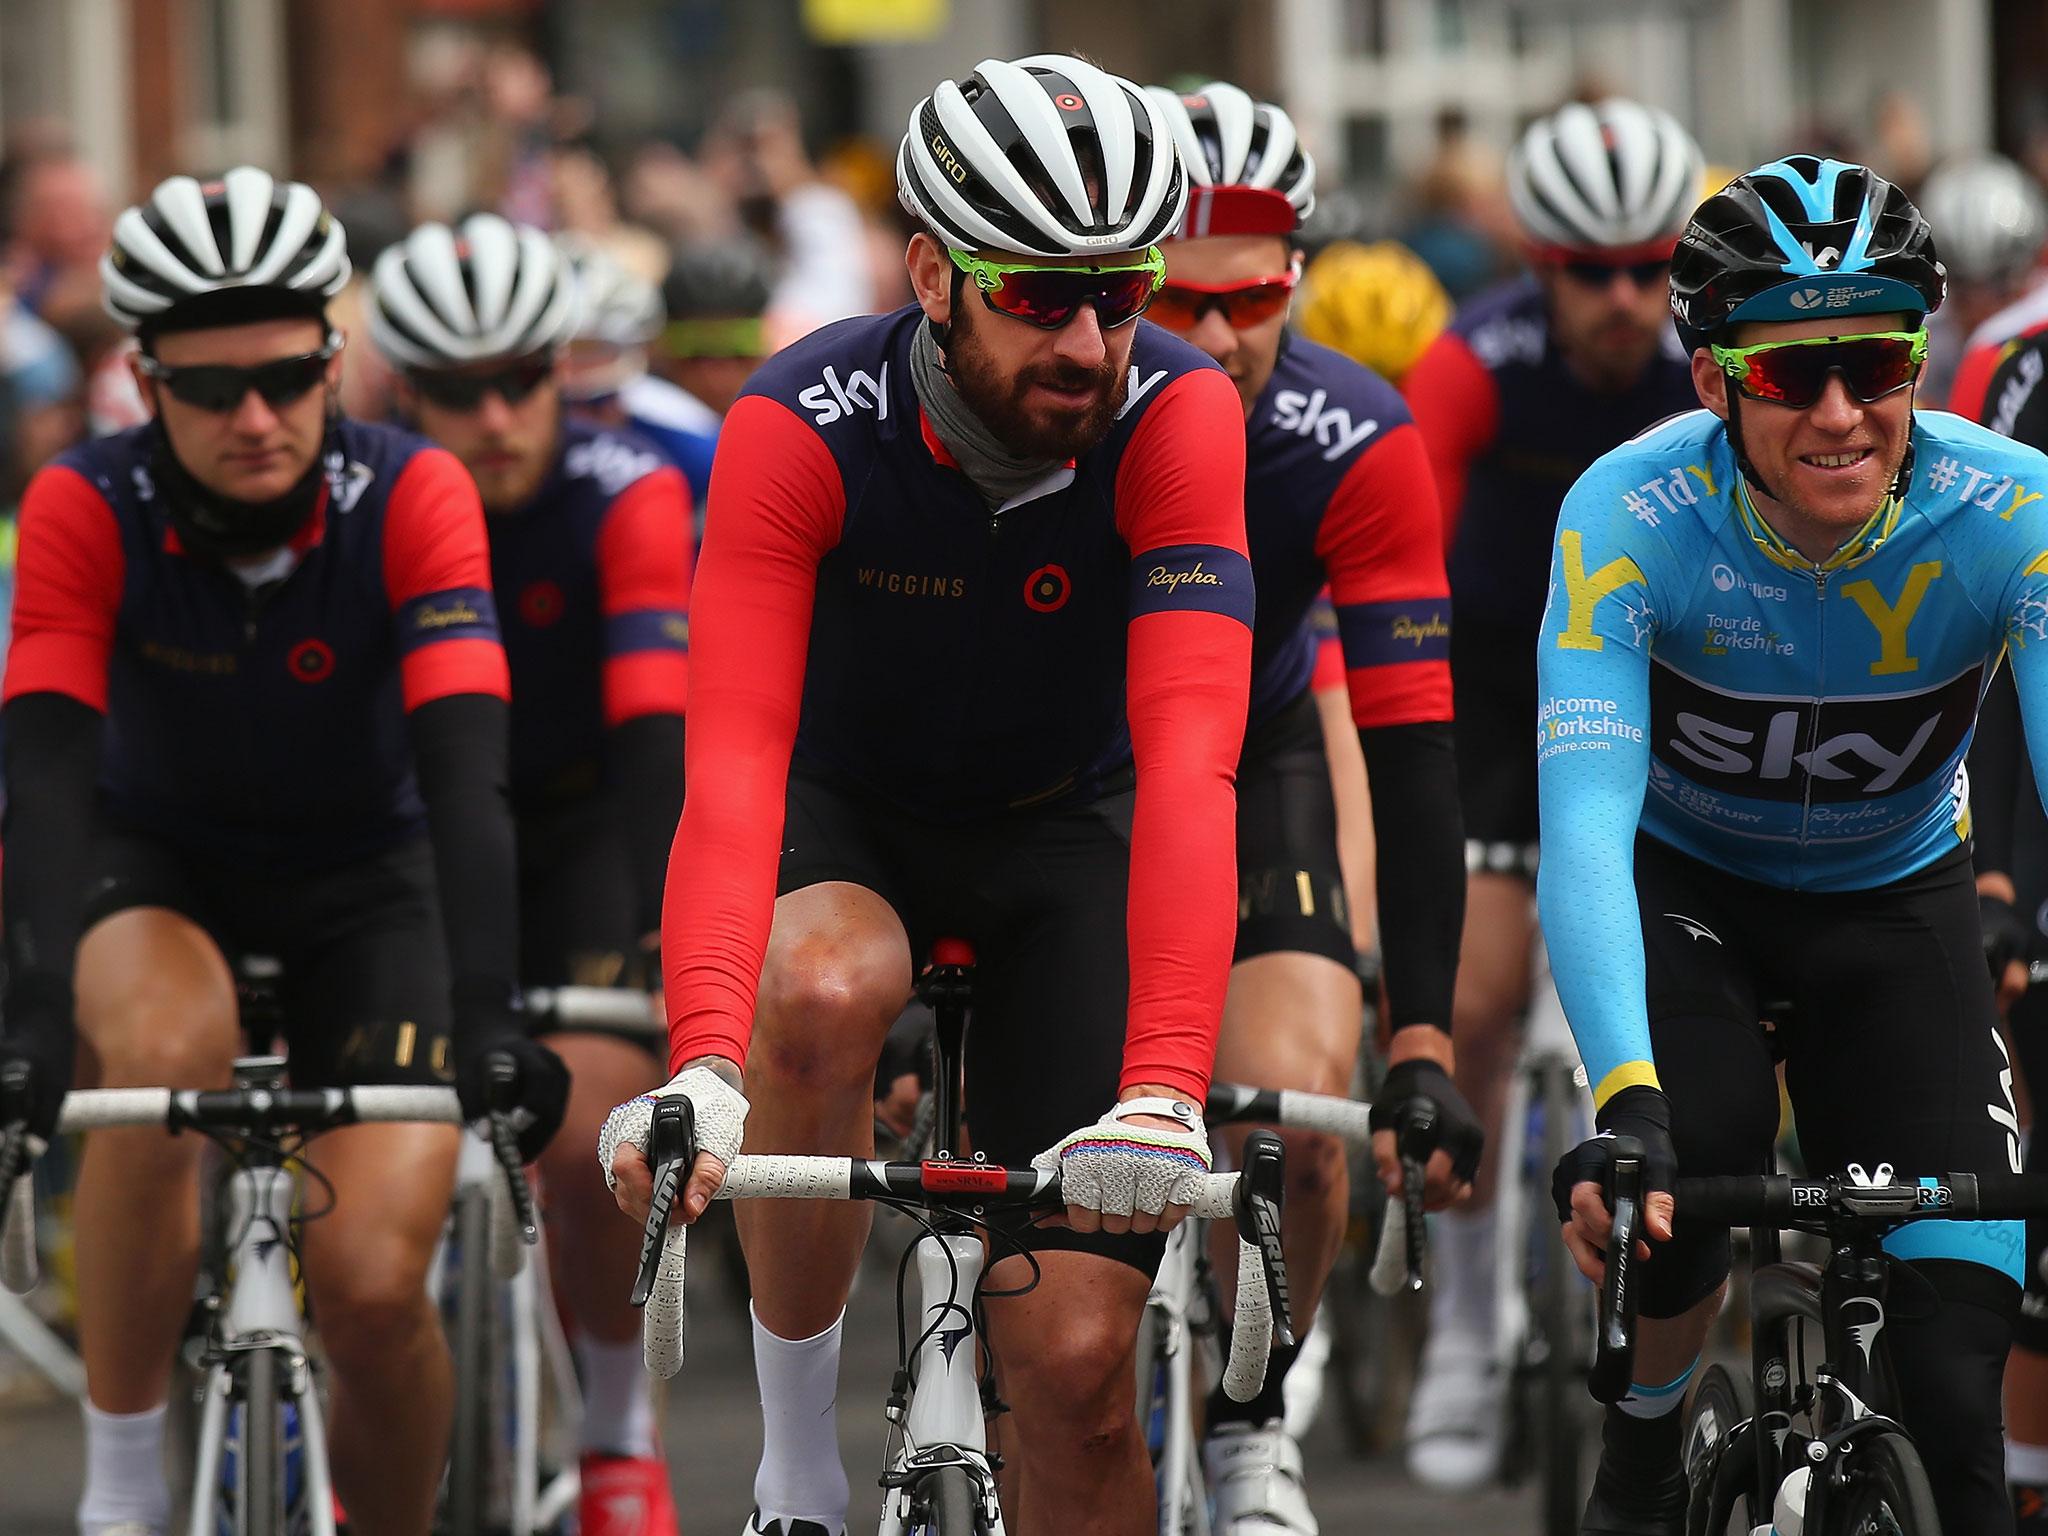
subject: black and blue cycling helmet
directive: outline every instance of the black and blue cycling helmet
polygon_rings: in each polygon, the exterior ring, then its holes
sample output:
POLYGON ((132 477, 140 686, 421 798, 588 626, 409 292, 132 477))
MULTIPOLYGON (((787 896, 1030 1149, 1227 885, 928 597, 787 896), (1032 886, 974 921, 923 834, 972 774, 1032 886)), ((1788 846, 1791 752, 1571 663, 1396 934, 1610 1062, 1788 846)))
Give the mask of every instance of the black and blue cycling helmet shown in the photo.
POLYGON ((1791 155, 1736 178, 1697 207, 1678 242, 1671 269, 1671 306, 1682 341, 1695 350, 1734 324, 1901 311, 1923 318, 1942 304, 1947 279, 1927 220, 1902 191, 1865 166, 1809 155, 1791 155))

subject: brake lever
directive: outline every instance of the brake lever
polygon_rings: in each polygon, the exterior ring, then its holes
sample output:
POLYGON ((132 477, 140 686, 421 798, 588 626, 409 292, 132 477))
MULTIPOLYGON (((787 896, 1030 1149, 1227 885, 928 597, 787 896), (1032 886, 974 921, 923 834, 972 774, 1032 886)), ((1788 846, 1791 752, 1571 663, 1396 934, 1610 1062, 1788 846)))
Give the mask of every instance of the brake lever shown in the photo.
POLYGON ((28 1067, 18 1060, 12 1060, 0 1072, 0 1206, 3 1206, 16 1178, 26 1171, 29 1161, 29 1133, 27 1118, 30 1081, 28 1067))
POLYGON ((1610 1165, 1609 1203, 1613 1228, 1606 1250, 1605 1273, 1600 1292, 1594 1359, 1589 1375, 1589 1393, 1600 1403, 1616 1403, 1630 1392, 1638 1298, 1633 1283, 1634 1254, 1642 1205, 1643 1148, 1630 1138, 1619 1138, 1610 1165))
POLYGON ((653 1189, 635 1284, 629 1301, 637 1309, 645 1306, 653 1290, 672 1209, 697 1153, 694 1131, 694 1107, 688 1098, 679 1094, 661 1098, 654 1107, 648 1135, 647 1154, 653 1173, 653 1189))
POLYGON ((1271 1131, 1259 1130, 1248 1136, 1241 1160, 1240 1177, 1233 1203, 1235 1224, 1241 1239, 1259 1249, 1276 1340, 1282 1345, 1291 1347, 1295 1342, 1291 1326, 1291 1301, 1282 1244, 1282 1222, 1285 1174, 1284 1145, 1271 1131))
POLYGON ((518 1070, 516 1062, 501 1053, 487 1063, 488 1076, 486 1129, 495 1159, 506 1180, 514 1214, 522 1242, 527 1246, 537 1246, 539 1237, 537 1213, 531 1188, 525 1177, 515 1129, 512 1123, 518 1070))
POLYGON ((1424 1283, 1426 1231, 1424 1205, 1428 1161, 1435 1149, 1438 1115, 1437 1107, 1428 1100, 1412 1100, 1400 1110, 1396 1130, 1396 1149, 1401 1168, 1406 1276, 1405 1287, 1410 1291, 1420 1291, 1424 1283))

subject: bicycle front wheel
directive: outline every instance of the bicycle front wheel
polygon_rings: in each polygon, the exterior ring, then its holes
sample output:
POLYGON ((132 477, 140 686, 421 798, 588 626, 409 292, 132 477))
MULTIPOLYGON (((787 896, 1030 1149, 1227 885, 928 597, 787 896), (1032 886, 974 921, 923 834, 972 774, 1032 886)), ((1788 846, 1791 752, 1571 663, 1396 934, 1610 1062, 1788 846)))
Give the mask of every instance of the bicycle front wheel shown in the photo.
POLYGON ((981 1529, 978 1498, 972 1478, 964 1467, 955 1465, 936 1468, 919 1486, 917 1500, 922 1505, 923 1521, 912 1525, 913 1536, 977 1536, 981 1529))
POLYGON ((235 1476, 236 1536, 275 1536, 285 1530, 286 1505, 281 1362, 277 1351, 262 1347, 243 1356, 241 1371, 240 1433, 235 1476))
POLYGON ((464 1186, 456 1196, 451 1239, 457 1251, 456 1301, 452 1343, 455 1375, 455 1408, 445 1495, 445 1528, 449 1536, 477 1536, 484 1529, 487 1500, 487 1437, 490 1431, 492 1305, 490 1199, 484 1186, 464 1186))
POLYGON ((1847 1458, 1848 1487, 1839 1495, 1823 1536, 1937 1536, 1941 1529, 1933 1495, 1916 1449, 1905 1435, 1887 1430, 1860 1444, 1847 1458))
POLYGON ((1528 1258, 1534 1271, 1531 1287, 1535 1326, 1543 1342, 1537 1435, 1542 1445, 1544 1528, 1548 1536, 1576 1536, 1584 1505, 1583 1475, 1589 1420, 1586 1374, 1592 1351, 1591 1294, 1578 1275, 1554 1223, 1548 1186, 1551 1171, 1580 1137, 1578 1095, 1569 1065, 1555 1060, 1542 1069, 1535 1096, 1541 1115, 1540 1158, 1524 1175, 1529 1182, 1524 1198, 1532 1242, 1541 1246, 1528 1258))
POLYGON ((1684 1444, 1684 1463, 1690 1488, 1686 1525, 1687 1536, 1747 1536, 1758 1522, 1768 1523, 1770 1507, 1756 1490, 1756 1458, 1753 1446, 1753 1395, 1746 1379, 1717 1364, 1704 1372, 1690 1408, 1684 1444))

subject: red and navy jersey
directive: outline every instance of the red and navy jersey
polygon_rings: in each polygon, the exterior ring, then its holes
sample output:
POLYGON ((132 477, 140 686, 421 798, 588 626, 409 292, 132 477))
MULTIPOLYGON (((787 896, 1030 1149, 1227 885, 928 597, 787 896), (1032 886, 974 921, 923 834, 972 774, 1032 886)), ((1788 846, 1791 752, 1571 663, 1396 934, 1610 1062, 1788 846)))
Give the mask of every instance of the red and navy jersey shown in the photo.
POLYGON ((792 750, 929 821, 962 821, 1090 795, 1129 753, 1138 769, 1129 908, 1132 973, 1125 1079, 1199 1094, 1209 1075, 1236 918, 1232 776, 1244 732, 1253 601, 1244 532, 1242 410, 1225 376, 1201 353, 1146 323, 1135 332, 1124 406, 1103 442, 993 513, 924 420, 909 372, 917 308, 828 326, 779 354, 756 374, 722 428, 692 615, 692 691, 685 807, 671 864, 663 943, 675 1061, 714 1051, 743 1061, 773 900, 787 770, 792 750))
POLYGON ((338 862, 425 829, 404 713, 436 698, 467 693, 507 696, 507 668, 495 618, 481 504, 460 462, 410 433, 344 419, 327 439, 327 476, 311 519, 292 543, 290 573, 253 587, 225 566, 185 555, 150 475, 151 426, 95 441, 65 453, 35 476, 23 501, 13 631, 3 697, 57 691, 106 715, 99 794, 112 817, 214 855, 302 867, 338 862))
POLYGON ((1250 717, 1254 725, 1308 689, 1317 666, 1317 599, 1327 583, 1356 725, 1372 727, 1451 719, 1450 606, 1442 552, 1440 512, 1424 444, 1398 391, 1370 370, 1331 349, 1290 337, 1247 422, 1246 527, 1258 591, 1250 717))
POLYGON ((513 686, 511 712, 511 781, 515 803, 528 807, 575 797, 594 789, 602 771, 605 729, 643 714, 683 714, 687 695, 688 599, 693 553, 689 500, 682 476, 650 442, 632 433, 569 420, 551 471, 526 507, 488 517, 491 571, 513 686))
POLYGON ((1463 622, 1536 634, 1545 600, 1555 523, 1565 494, 1596 459, 1664 417, 1699 407, 1688 361, 1672 328, 1666 327, 1663 347, 1631 389, 1613 393, 1594 392, 1573 373, 1552 338, 1542 291, 1534 278, 1522 278, 1479 296, 1438 337, 1403 381, 1403 391, 1427 445, 1443 510, 1450 585, 1463 622))

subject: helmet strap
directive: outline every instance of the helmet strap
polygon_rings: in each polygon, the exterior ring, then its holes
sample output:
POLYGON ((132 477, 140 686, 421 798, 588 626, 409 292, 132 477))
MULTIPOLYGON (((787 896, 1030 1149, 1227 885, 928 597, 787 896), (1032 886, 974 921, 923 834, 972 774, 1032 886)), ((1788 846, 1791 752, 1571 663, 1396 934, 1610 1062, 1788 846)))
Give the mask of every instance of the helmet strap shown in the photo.
POLYGON ((1740 419, 1740 391, 1729 380, 1726 392, 1728 411, 1725 421, 1732 453, 1739 471, 1750 484, 1776 504, 1782 504, 1782 498, 1768 485, 1747 454, 1742 435, 1740 419))
MULTIPOLYGON (((950 374, 946 364, 945 354, 949 346, 952 320, 943 324, 927 316, 926 326, 940 353, 939 364, 941 371, 950 374)), ((956 312, 963 299, 966 273, 957 266, 952 266, 951 291, 949 314, 956 312)))

